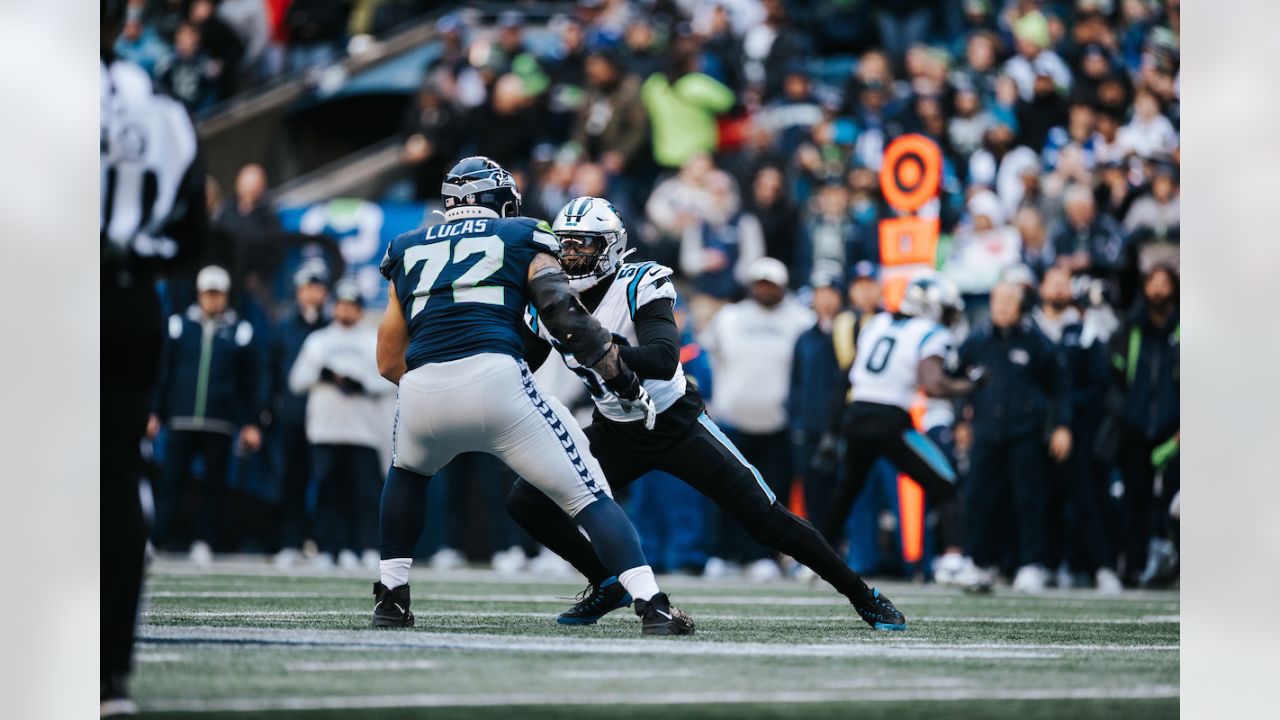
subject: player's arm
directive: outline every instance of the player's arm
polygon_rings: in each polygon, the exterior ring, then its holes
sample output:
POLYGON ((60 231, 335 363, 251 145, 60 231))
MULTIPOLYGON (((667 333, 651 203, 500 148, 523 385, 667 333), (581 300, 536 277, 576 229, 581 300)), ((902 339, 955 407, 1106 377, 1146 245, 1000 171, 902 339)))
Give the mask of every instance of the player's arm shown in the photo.
POLYGON ((668 298, 657 298, 641 307, 635 314, 634 321, 638 342, 637 346, 619 346, 618 351, 623 362, 642 379, 669 380, 674 376, 679 364, 680 338, 673 312, 673 304, 668 298))
POLYGON ((940 356, 934 355, 922 359, 918 366, 918 384, 928 397, 945 398, 968 394, 974 389, 975 383, 969 379, 953 377, 947 374, 944 367, 944 359, 940 356))
POLYGON ((398 385, 400 378, 406 371, 405 356, 409 341, 407 324, 403 313, 403 309, 398 299, 394 283, 389 283, 387 307, 378 329, 376 351, 378 370, 382 377, 398 385))
POLYGON ((576 292, 571 287, 559 260, 547 253, 537 253, 530 263, 528 271, 528 286, 532 300, 541 320, 549 332, 581 365, 593 369, 608 383, 623 375, 635 376, 621 361, 611 334, 586 310, 576 292))
POLYGON ((523 342, 523 353, 525 361, 529 366, 532 372, 536 372, 549 356, 552 348, 551 344, 541 337, 526 325, 521 324, 521 338, 523 342))

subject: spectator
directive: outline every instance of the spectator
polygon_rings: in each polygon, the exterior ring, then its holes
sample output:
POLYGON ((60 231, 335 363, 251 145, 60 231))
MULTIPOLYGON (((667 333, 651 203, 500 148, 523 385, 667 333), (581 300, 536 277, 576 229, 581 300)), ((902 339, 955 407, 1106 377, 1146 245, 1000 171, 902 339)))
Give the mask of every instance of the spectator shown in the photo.
POLYGON ((833 342, 833 334, 836 318, 842 307, 842 274, 833 268, 820 268, 810 282, 813 288, 812 307, 817 321, 796 340, 791 368, 787 407, 791 439, 793 472, 802 478, 804 503, 807 518, 822 518, 834 481, 834 468, 816 467, 811 463, 827 424, 832 393, 838 392, 841 371, 833 342))
POLYGON ((765 253, 764 238, 758 218, 740 209, 736 189, 728 175, 715 170, 708 184, 710 203, 703 208, 700 220, 689 223, 682 234, 680 252, 680 267, 683 273, 694 280, 695 290, 690 302, 695 328, 705 328, 711 317, 727 303, 738 298, 749 281, 749 268, 765 253))
POLYGON ((502 76, 495 82, 488 102, 474 109, 467 118, 465 136, 473 139, 470 153, 488 156, 508 169, 523 169, 528 163, 540 131, 537 110, 532 105, 519 78, 514 75, 508 74, 502 76))
POLYGON ((1032 319, 1039 330, 1059 348, 1066 366, 1072 407, 1070 428, 1073 441, 1068 455, 1050 465, 1046 525, 1046 561, 1050 568, 1059 567, 1058 587, 1072 587, 1071 573, 1087 573, 1101 592, 1113 593, 1121 591, 1121 583, 1115 572, 1114 554, 1105 521, 1106 475, 1094 460, 1092 451, 1099 419, 1094 409, 1102 406, 1109 379, 1105 344, 1087 330, 1073 297, 1070 272, 1061 267, 1048 270, 1040 286, 1040 303, 1032 313, 1032 319))
POLYGON ((296 394, 307 393, 306 425, 315 494, 315 532, 319 553, 314 559, 319 567, 332 567, 336 554, 338 566, 352 570, 362 563, 367 568, 377 568, 377 514, 382 465, 377 451, 390 425, 380 398, 396 388, 380 376, 375 358, 376 328, 362 324, 363 306, 359 288, 351 281, 343 281, 336 286, 333 323, 308 335, 289 374, 289 390, 296 394))
POLYGON ((202 52, 200 32, 194 25, 183 23, 175 32, 173 53, 156 65, 156 76, 159 86, 179 100, 194 114, 207 109, 217 102, 220 96, 218 79, 223 71, 222 66, 202 52))
MULTIPOLYGON (((749 267, 746 279, 751 283, 749 298, 723 307, 703 336, 703 346, 711 353, 716 392, 711 402, 711 414, 778 498, 788 498, 791 475, 787 407, 790 372, 796 339, 814 323, 814 314, 788 294, 788 271, 783 264, 773 258, 759 258, 749 267)), ((733 559, 752 562, 751 572, 754 577, 765 578, 778 575, 777 564, 734 523, 723 523, 731 535, 723 550, 733 559)))
POLYGON ((1041 152, 1045 148, 1046 140, 1051 130, 1066 123, 1068 119, 1068 108, 1051 75, 1044 69, 1037 69, 1033 82, 1032 97, 1026 100, 1020 100, 1016 107, 1016 112, 1020 129, 1019 141, 1023 145, 1037 152, 1041 152))
POLYGON ((1073 101, 1069 106, 1066 124, 1053 127, 1048 132, 1042 153, 1045 168, 1053 170, 1057 165, 1060 153, 1064 147, 1070 144, 1078 145, 1083 152, 1085 167, 1092 170, 1096 162, 1093 149, 1096 113, 1091 105, 1080 101, 1073 101))
POLYGON ((231 27, 215 13, 216 8, 214 0, 192 0, 189 7, 188 21, 199 31, 201 48, 216 62, 218 68, 217 77, 219 99, 229 97, 238 90, 238 80, 246 47, 241 39, 231 27))
POLYGON ((1071 72, 1063 61, 1050 47, 1051 42, 1049 22, 1041 12, 1034 10, 1024 14, 1012 23, 1017 54, 1005 63, 1003 71, 1013 79, 1023 100, 1030 101, 1035 95, 1035 84, 1037 76, 1046 75, 1055 87, 1061 90, 1070 90, 1072 78, 1071 72))
POLYGON ((586 58, 586 93, 577 116, 573 132, 573 139, 583 150, 588 158, 597 159, 610 176, 618 176, 635 166, 646 146, 648 131, 648 117, 640 97, 640 83, 635 76, 626 74, 616 55, 610 52, 596 51, 586 58))
POLYGON ((794 231, 798 223, 798 214, 785 193, 782 173, 776 166, 764 165, 757 171, 751 184, 751 195, 747 202, 748 210, 759 220, 764 238, 764 253, 791 267, 794 257, 794 231))
POLYGON ((275 559, 277 567, 288 568, 300 560, 304 539, 313 537, 306 507, 306 500, 311 468, 306 431, 307 395, 289 390, 288 377, 306 338, 328 323, 324 306, 328 295, 327 274, 322 264, 307 261, 295 274, 293 281, 295 292, 295 304, 289 313, 276 327, 271 340, 270 365, 273 399, 273 424, 280 454, 281 484, 280 550, 275 559))
POLYGON ((402 162, 409 167, 415 188, 415 197, 419 200, 437 200, 440 196, 441 182, 449 166, 458 155, 458 149, 462 142, 463 127, 455 110, 444 98, 438 87, 429 80, 420 89, 415 102, 406 115, 402 127, 407 137, 401 156, 402 162))
POLYGON ((1124 219, 1124 229, 1133 240, 1137 271, 1145 273, 1157 265, 1166 264, 1177 270, 1179 258, 1179 245, 1180 213, 1177 168, 1169 162, 1156 163, 1150 192, 1134 200, 1124 219))
POLYGON ((743 33, 744 74, 749 86, 759 89, 761 100, 768 101, 781 94, 783 82, 782 74, 786 68, 805 56, 809 49, 809 38, 789 21, 785 0, 762 0, 765 13, 764 21, 753 25, 743 33))
POLYGON ((992 289, 990 322, 976 330, 959 348, 959 367, 963 373, 979 367, 985 380, 972 394, 972 441, 965 513, 968 529, 967 553, 978 567, 985 568, 1000 562, 1001 503, 1012 497, 1017 537, 1015 591, 1038 592, 1044 588, 1045 449, 1043 431, 1046 426, 1054 428, 1049 441, 1049 455, 1058 462, 1069 455, 1071 447, 1071 400, 1064 361, 1058 349, 1022 315, 1023 289, 1013 283, 1003 283, 992 289))
POLYGON ((275 213, 266 201, 268 183, 265 169, 259 163, 248 163, 241 168, 237 174, 234 187, 234 196, 220 217, 220 223, 224 229, 234 236, 257 236, 279 231, 280 223, 275 213))
POLYGON ((800 282, 807 281, 819 267, 833 267, 843 274, 859 261, 875 259, 849 211, 849 193, 841 178, 837 175, 826 182, 801 213, 794 268, 800 282))
POLYGON ((1133 116, 1129 123, 1119 129, 1117 139, 1121 146, 1143 158, 1153 158, 1170 155, 1179 144, 1179 136, 1169 119, 1160 113, 1159 101, 1153 93, 1145 89, 1140 89, 1134 99, 1133 116))
POLYGON ((123 29, 114 47, 115 52, 122 57, 136 63, 152 76, 156 75, 156 69, 161 60, 169 54, 170 50, 153 27, 144 22, 144 10, 141 4, 130 4, 126 11, 125 22, 123 29))
POLYGON ((1021 262, 1032 270, 1037 279, 1042 278, 1046 270, 1054 263, 1053 247, 1048 244, 1046 231, 1041 213, 1033 207, 1024 207, 1018 210, 1014 220, 1014 226, 1021 238, 1021 262))
POLYGON ((1056 230, 1051 233, 1051 243, 1057 264, 1064 266, 1074 273, 1085 273, 1106 279, 1117 285, 1125 250, 1125 239, 1118 224, 1108 216, 1097 213, 1093 194, 1087 186, 1074 184, 1064 192, 1064 215, 1056 230))
POLYGON ((976 89, 971 85, 966 84, 956 87, 954 99, 954 113, 949 121, 947 130, 949 141, 954 151, 964 157, 968 157, 983 146, 983 140, 995 121, 993 116, 983 108, 981 99, 976 89))
POLYGON ((261 76, 261 64, 269 42, 269 32, 266 3, 262 0, 219 0, 216 10, 216 17, 234 31, 243 48, 239 63, 247 84, 254 82, 261 76))
POLYGON ((999 198, 1005 212, 1012 213, 1021 202, 1025 187, 1021 178, 1023 171, 1029 168, 1040 169, 1040 161, 1036 152, 1028 147, 1014 145, 1016 134, 1016 120, 1007 112, 995 113, 995 121, 984 137, 983 148, 973 153, 969 158, 968 171, 969 186, 982 185, 994 191, 999 198))
MULTIPOLYGON (((645 211, 656 237, 648 242, 649 257, 676 257, 684 232, 694 224, 702 221, 702 215, 715 205, 715 196, 719 191, 717 187, 732 186, 732 181, 727 174, 715 168, 707 154, 698 153, 688 159, 677 174, 662 181, 656 186, 646 202, 645 211)), ((736 202, 736 192, 735 197, 727 198, 736 202)))
POLYGON ((285 23, 288 30, 288 55, 289 69, 294 73, 326 67, 336 61, 345 33, 347 3, 342 0, 292 0, 285 15, 285 23))
POLYGON ((924 40, 933 19, 932 4, 929 0, 871 0, 871 5, 876 9, 875 18, 879 31, 881 43, 894 62, 901 63, 908 48, 924 40))
POLYGON ((1119 465, 1124 483, 1125 524, 1123 542, 1123 579, 1128 586, 1145 584, 1155 578, 1156 567, 1148 567, 1148 557, 1159 559, 1161 547, 1167 543, 1168 529, 1165 521, 1153 521, 1153 517, 1168 517, 1164 511, 1177 491, 1176 474, 1166 473, 1159 498, 1154 494, 1158 455, 1156 451, 1170 443, 1176 448, 1180 427, 1180 321, 1178 303, 1178 275, 1168 266, 1157 266, 1144 275, 1141 301, 1125 325, 1112 339, 1112 364, 1115 370, 1113 383, 1122 397, 1119 465))
POLYGON ((1003 269, 1019 262, 1021 254, 1021 238, 1017 230, 1006 223, 1004 210, 994 193, 980 189, 970 197, 967 208, 969 220, 957 229, 949 258, 945 265, 945 274, 955 282, 968 304, 982 306, 986 296, 995 285, 1003 269))
POLYGON ((260 347, 251 324, 227 306, 231 280, 226 269, 207 265, 196 277, 197 302, 183 313, 170 316, 167 327, 169 339, 147 434, 154 438, 162 426, 168 429, 160 482, 156 495, 155 544, 169 549, 183 539, 179 517, 198 456, 203 461, 204 475, 198 505, 200 515, 190 553, 192 561, 206 565, 211 559, 211 548, 234 549, 240 536, 236 514, 225 512, 228 496, 228 470, 233 438, 238 437, 239 449, 254 453, 261 445, 261 434, 256 421, 265 404, 265 386, 260 347))
POLYGON ((696 153, 709 153, 715 149, 717 140, 716 116, 730 109, 735 99, 731 90, 717 81, 695 70, 696 54, 689 40, 682 40, 673 47, 669 55, 667 68, 648 77, 642 85, 642 99, 648 112, 652 133, 651 137, 655 161, 661 168, 672 169, 683 166, 696 153))

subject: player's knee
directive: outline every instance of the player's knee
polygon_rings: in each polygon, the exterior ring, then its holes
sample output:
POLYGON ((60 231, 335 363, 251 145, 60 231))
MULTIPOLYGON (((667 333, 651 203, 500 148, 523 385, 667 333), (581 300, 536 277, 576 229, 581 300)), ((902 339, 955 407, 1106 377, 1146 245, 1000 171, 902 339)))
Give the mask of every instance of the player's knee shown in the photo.
POLYGON ((782 527, 774 510, 777 504, 762 493, 747 493, 736 499, 727 511, 735 521, 739 523, 752 539, 767 546, 773 546, 780 536, 782 527))

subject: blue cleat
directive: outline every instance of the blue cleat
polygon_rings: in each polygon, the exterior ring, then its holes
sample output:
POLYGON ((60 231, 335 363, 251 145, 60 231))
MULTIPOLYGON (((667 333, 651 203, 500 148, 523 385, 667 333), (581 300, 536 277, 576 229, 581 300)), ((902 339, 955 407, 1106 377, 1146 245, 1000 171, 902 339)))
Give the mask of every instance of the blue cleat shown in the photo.
POLYGON ((873 588, 870 597, 860 602, 853 603, 856 610, 862 619, 875 630, 892 631, 905 631, 907 627, 906 619, 887 597, 880 593, 878 589, 873 588))
POLYGON ((602 617, 612 611, 630 606, 633 600, 631 596, 619 582, 616 576, 605 579, 598 586, 590 585, 579 594, 577 603, 557 617, 557 623, 567 625, 593 625, 602 617))

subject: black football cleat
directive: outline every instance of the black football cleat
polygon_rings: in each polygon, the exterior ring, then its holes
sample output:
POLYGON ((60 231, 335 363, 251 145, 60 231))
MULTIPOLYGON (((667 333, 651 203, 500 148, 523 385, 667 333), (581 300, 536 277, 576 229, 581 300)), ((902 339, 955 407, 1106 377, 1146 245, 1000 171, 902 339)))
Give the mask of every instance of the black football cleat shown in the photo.
POLYGON ((612 611, 632 604, 632 597, 614 576, 603 581, 598 585, 589 585, 578 597, 578 602, 558 616, 556 622, 565 625, 593 625, 602 617, 612 611))
POLYGON ((878 589, 873 588, 869 597, 859 602, 853 603, 855 609, 863 620, 875 630, 898 631, 906 631, 907 623, 904 616, 887 597, 880 593, 878 589))
POLYGON ((372 627, 377 628, 398 628, 413 627, 415 622, 414 614, 410 610, 410 589, 408 584, 402 585, 393 590, 388 588, 380 582, 374 582, 375 605, 373 610, 372 627))
POLYGON ((686 613, 670 605, 668 594, 660 592, 647 601, 641 600, 634 600, 634 612, 642 621, 642 634, 670 636, 677 635, 692 635, 695 631, 693 619, 686 613))

